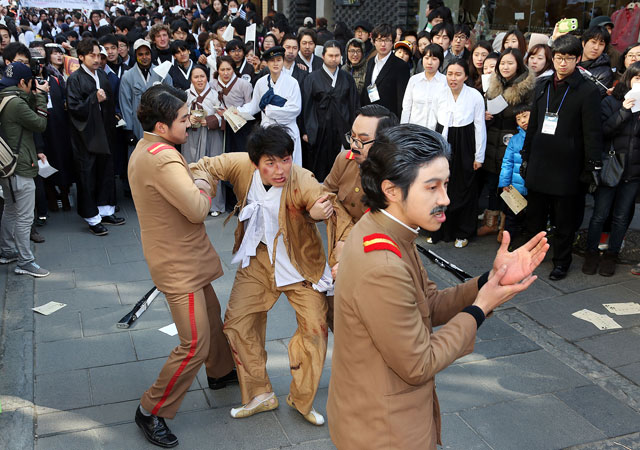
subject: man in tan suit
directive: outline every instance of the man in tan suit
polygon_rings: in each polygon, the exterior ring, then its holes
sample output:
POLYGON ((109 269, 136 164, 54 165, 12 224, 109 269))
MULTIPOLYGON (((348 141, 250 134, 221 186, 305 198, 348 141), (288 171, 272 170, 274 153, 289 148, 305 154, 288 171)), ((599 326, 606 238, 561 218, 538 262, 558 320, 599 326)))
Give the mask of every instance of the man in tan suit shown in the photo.
POLYGON ((140 224, 142 245, 152 278, 157 288, 165 294, 180 338, 180 345, 173 350, 154 384, 143 394, 136 412, 135 421, 151 443, 166 448, 178 445, 178 440, 167 427, 164 418, 173 418, 203 362, 210 381, 235 378, 233 358, 222 330, 221 311, 217 297, 210 283, 223 274, 220 260, 208 237, 203 223, 209 212, 211 198, 209 194, 197 188, 185 160, 174 146, 185 142, 189 123, 185 92, 161 85, 152 87, 142 95, 138 116, 145 132, 132 154, 129 162, 128 173, 132 194, 140 224))
POLYGON ((446 218, 444 212, 449 202, 446 191, 449 174, 449 147, 441 135, 418 125, 401 125, 387 130, 378 136, 361 168, 365 202, 371 209, 353 228, 344 246, 335 287, 335 339, 327 410, 332 440, 340 450, 381 449, 435 449, 440 440, 440 417, 434 382, 434 376, 458 358, 472 351, 477 329, 492 310, 529 286, 537 278, 531 274, 545 256, 548 246, 543 232, 513 253, 507 251, 509 238, 506 234, 491 271, 458 286, 440 291, 428 278, 414 245, 420 227, 430 231, 437 230, 446 218))
POLYGON ((333 287, 330 271, 316 223, 332 217, 334 195, 326 193, 310 172, 292 163, 294 144, 286 129, 278 125, 254 128, 247 145, 248 153, 231 153, 209 158, 205 157, 191 167, 196 183, 207 191, 220 180, 230 182, 241 207, 235 241, 233 262, 240 262, 225 315, 224 332, 229 341, 236 363, 242 396, 242 406, 231 410, 231 417, 241 418, 277 408, 278 402, 266 371, 265 339, 267 314, 283 292, 296 312, 298 327, 289 344, 289 359, 292 381, 287 403, 314 425, 323 425, 324 417, 313 409, 313 402, 320 380, 326 354, 328 332, 326 318, 327 309, 325 292, 333 287))

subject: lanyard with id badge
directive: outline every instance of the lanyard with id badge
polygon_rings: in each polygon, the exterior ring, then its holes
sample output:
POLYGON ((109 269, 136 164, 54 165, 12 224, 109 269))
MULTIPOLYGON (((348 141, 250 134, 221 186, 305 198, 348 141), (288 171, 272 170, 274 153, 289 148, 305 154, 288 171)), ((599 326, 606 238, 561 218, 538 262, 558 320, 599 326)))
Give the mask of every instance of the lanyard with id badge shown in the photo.
POLYGON ((549 86, 547 93, 547 101, 546 110, 543 123, 541 132, 544 134, 555 135, 558 123, 559 117, 559 113, 565 99, 568 91, 570 87, 568 85, 556 113, 549 113, 549 105, 550 91, 551 87, 549 86))
POLYGON ((377 87, 375 83, 372 83, 371 85, 367 87, 367 90, 370 102, 374 103, 375 102, 380 100, 380 98, 377 87))

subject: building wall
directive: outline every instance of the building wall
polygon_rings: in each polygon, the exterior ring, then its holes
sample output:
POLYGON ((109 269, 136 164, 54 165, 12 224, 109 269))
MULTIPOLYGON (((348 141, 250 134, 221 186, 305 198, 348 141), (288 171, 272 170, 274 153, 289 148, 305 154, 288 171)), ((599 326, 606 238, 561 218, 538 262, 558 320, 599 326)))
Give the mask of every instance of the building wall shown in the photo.
POLYGON ((329 0, 334 2, 333 16, 334 22, 344 21, 351 29, 356 21, 363 19, 369 21, 374 27, 376 24, 387 23, 393 25, 406 25, 408 22, 408 0, 360 0, 361 6, 339 6, 337 0, 329 0))

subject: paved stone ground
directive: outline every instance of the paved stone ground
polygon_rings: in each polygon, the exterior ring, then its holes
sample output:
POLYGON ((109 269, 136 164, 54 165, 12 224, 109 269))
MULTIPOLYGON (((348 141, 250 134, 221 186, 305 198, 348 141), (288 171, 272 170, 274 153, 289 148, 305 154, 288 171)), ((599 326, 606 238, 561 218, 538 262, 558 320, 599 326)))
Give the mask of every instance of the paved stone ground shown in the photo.
MULTIPOLYGON (((42 231, 48 242, 36 246, 37 261, 53 273, 39 280, 13 274, 13 265, 0 266, 0 405, 0 450, 135 449, 156 448, 148 444, 132 420, 139 396, 152 382, 178 338, 165 335, 157 329, 172 322, 164 297, 159 297, 148 312, 129 330, 116 329, 115 324, 152 285, 139 241, 139 227, 131 201, 123 201, 121 214, 127 217, 127 225, 111 228, 108 237, 94 237, 75 213, 54 213, 42 231), (35 315, 30 308, 55 300, 68 305, 50 316, 35 315)), ((554 283, 547 280, 551 262, 545 262, 539 271, 541 278, 532 288, 495 313, 480 329, 475 351, 436 376, 443 417, 443 438, 446 449, 640 449, 640 315, 615 317, 622 330, 602 331, 570 314, 584 308, 606 314, 602 303, 639 301, 640 279, 629 274, 628 266, 620 266, 615 277, 585 276, 579 270, 581 259, 576 257, 568 279, 554 283)), ((237 386, 214 392, 207 388, 204 370, 198 375, 175 420, 169 424, 179 437, 182 449, 263 449, 290 448, 314 450, 333 449, 327 426, 312 427, 284 403, 290 380, 286 346, 295 326, 295 315, 283 297, 268 315, 268 369, 281 404, 280 409, 242 420, 231 420, 228 409, 239 404, 240 396, 237 386)), ((435 251, 475 275, 486 271, 497 248, 494 236, 473 241, 465 250, 454 249, 451 244, 436 244, 435 251)), ((223 217, 207 219, 207 230, 223 261, 226 275, 213 283, 224 308, 235 273, 230 264, 233 226, 222 227, 223 217)), ((332 334, 325 370, 315 405, 324 414, 331 366, 332 334)), ((429 274, 442 288, 457 282, 452 276, 425 260, 429 274)))

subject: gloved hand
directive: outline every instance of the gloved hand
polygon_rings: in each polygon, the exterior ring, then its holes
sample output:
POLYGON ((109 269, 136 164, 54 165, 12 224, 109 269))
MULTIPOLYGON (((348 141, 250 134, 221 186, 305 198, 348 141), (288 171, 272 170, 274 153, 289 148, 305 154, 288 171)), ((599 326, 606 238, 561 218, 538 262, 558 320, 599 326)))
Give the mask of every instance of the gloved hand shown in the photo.
POLYGON ((599 177, 602 166, 602 161, 588 160, 584 165, 583 171, 581 173, 579 179, 582 183, 589 185, 595 185, 596 188, 599 184, 600 177, 599 177))

